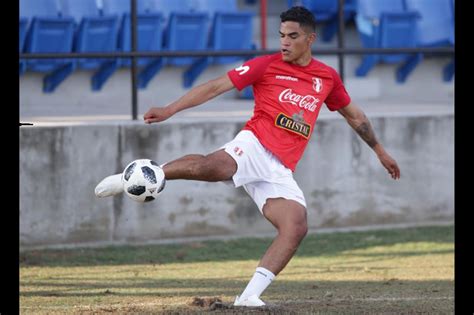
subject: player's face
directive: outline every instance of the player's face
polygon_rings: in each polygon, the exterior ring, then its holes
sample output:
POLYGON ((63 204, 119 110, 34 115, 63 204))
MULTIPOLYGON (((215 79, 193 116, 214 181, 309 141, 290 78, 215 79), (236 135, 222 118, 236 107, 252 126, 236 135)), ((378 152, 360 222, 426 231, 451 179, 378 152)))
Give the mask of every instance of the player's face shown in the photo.
POLYGON ((305 29, 301 28, 299 23, 291 21, 281 22, 280 29, 280 46, 283 60, 287 62, 296 63, 300 63, 301 60, 311 58, 311 46, 314 41, 316 36, 315 33, 308 33, 305 29))

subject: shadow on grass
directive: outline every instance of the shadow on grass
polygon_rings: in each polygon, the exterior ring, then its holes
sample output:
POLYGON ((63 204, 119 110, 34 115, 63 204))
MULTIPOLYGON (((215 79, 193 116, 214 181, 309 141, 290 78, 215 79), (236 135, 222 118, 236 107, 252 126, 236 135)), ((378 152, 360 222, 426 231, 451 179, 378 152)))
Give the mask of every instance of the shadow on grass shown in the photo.
MULTIPOLYGON (((371 313, 398 314, 446 314, 453 313, 454 305, 454 282, 447 280, 419 281, 404 281, 396 279, 389 279, 381 281, 291 281, 277 280, 262 294, 262 299, 274 307, 270 314, 307 314, 316 312, 341 312, 346 311, 350 314, 367 312, 371 313)), ((215 279, 195 278, 186 280, 169 278, 156 280, 140 277, 126 277, 111 279, 98 283, 90 283, 87 279, 79 278, 56 278, 45 281, 32 281, 24 285, 20 293, 23 304, 29 305, 28 300, 36 301, 32 307, 47 308, 52 298, 57 302, 63 300, 62 304, 77 308, 78 302, 82 305, 91 305, 100 298, 101 305, 115 305, 118 297, 124 307, 137 301, 143 302, 156 311, 163 305, 169 304, 176 311, 196 311, 201 308, 191 305, 195 297, 219 297, 228 307, 232 302, 231 298, 240 293, 249 279, 215 279), (181 305, 176 304, 177 297, 181 305)), ((138 309, 135 302, 134 311, 146 311, 138 309)), ((119 313, 128 309, 116 309, 119 313)))
MULTIPOLYGON (((20 267, 39 266, 92 266, 142 264, 188 263, 193 262, 244 260, 259 260, 265 251, 271 243, 272 239, 249 238, 245 239, 222 241, 210 241, 170 245, 124 246, 113 246, 101 248, 92 248, 57 250, 39 250, 27 251, 20 253, 20 267)), ((347 251, 360 250, 380 246, 397 246, 409 243, 454 243, 454 226, 439 226, 437 227, 422 227, 401 229, 359 232, 308 235, 303 241, 296 255, 302 257, 311 257, 340 255, 347 251)), ((385 250, 380 252, 360 253, 360 255, 374 258, 391 256, 411 256, 418 255, 452 253, 452 249, 441 249, 434 247, 427 246, 407 249, 401 249, 385 250)))
MULTIPOLYGON (((27 291, 21 290, 19 295, 24 297, 45 296, 73 296, 77 297, 107 295, 130 296, 155 296, 172 297, 189 295, 190 297, 216 295, 234 296, 240 293, 248 282, 248 279, 220 279, 196 278, 183 280, 173 278, 157 279, 141 277, 126 277, 109 279, 95 283, 83 278, 55 278, 44 281, 31 281, 23 286, 27 291), (44 287, 49 289, 39 289, 44 287)), ((382 281, 291 281, 279 280, 270 286, 265 292, 268 299, 286 299, 284 295, 296 294, 299 299, 317 297, 321 294, 328 296, 328 291, 342 298, 346 294, 356 297, 363 297, 369 293, 374 298, 393 293, 413 298, 413 293, 418 297, 435 295, 441 291, 450 296, 454 295, 454 282, 447 280, 417 281, 410 281, 394 279, 389 279, 382 281)))

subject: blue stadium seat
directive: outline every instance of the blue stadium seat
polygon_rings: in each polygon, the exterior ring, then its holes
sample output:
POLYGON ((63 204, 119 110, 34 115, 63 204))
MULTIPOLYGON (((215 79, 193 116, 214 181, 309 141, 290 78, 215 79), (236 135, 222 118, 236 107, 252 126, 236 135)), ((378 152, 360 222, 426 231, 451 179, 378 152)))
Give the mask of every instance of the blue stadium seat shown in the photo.
MULTIPOLYGON (((416 26, 415 30, 416 36, 416 43, 417 47, 445 47, 454 45, 454 11, 452 0, 405 0, 406 6, 408 10, 416 11, 420 13, 420 17, 416 22, 416 26)), ((424 56, 421 54, 417 58, 413 58, 406 66, 404 70, 407 75, 421 62, 424 56)), ((450 81, 454 72, 454 62, 450 62, 443 70, 443 80, 450 81)))
MULTIPOLYGON (((98 6, 96 0, 62 0, 65 16, 73 17, 76 22, 76 26, 74 44, 74 52, 113 52, 117 50, 118 22, 118 15, 103 15, 98 6)), ((103 85, 118 67, 118 58, 99 58, 95 59, 89 58, 77 58, 76 63, 78 68, 92 70, 97 70, 93 75, 91 79, 92 90, 96 91, 101 89, 103 85)))
MULTIPOLYGON (((338 0, 288 0, 287 2, 289 7, 300 5, 305 7, 311 11, 315 17, 317 23, 324 22, 321 39, 325 42, 331 41, 338 29, 338 11, 339 5, 338 0)), ((347 22, 354 17, 356 10, 356 0, 346 0, 343 8, 344 16, 344 21, 347 22)))
POLYGON ((22 52, 25 40, 27 27, 28 19, 25 17, 20 17, 19 20, 19 52, 22 52))
MULTIPOLYGON (((252 41, 252 33, 253 27, 252 23, 253 13, 245 12, 217 12, 214 16, 210 37, 209 45, 212 50, 246 50, 255 49, 255 45, 252 41)), ((219 64, 228 64, 242 59, 242 57, 231 57, 217 57, 213 58, 213 62, 219 64)))
MULTIPOLYGON (((254 15, 252 12, 243 12, 238 10, 236 0, 198 0, 197 10, 201 12, 208 12, 212 20, 212 22, 209 33, 208 46, 209 50, 244 50, 255 49, 255 46, 252 42, 252 31, 253 33, 252 19, 254 15)), ((198 76, 211 64, 227 64, 232 63, 245 58, 236 56, 226 56, 224 57, 203 57, 194 62, 192 66, 184 73, 184 87, 190 87, 198 76)))
POLYGON ((344 6, 344 10, 345 14, 353 18, 357 12, 357 0, 345 0, 344 6))
MULTIPOLYGON (((138 41, 138 50, 159 50, 160 45, 162 49, 171 51, 190 50, 202 50, 206 49, 207 42, 208 22, 209 19, 207 13, 201 12, 196 12, 198 5, 197 0, 138 0, 138 2, 145 1, 141 4, 137 3, 138 18, 146 14, 147 20, 144 25, 143 32, 148 33, 147 38, 154 37, 152 43, 144 41, 142 47, 140 38, 138 41), (157 27, 156 19, 151 17, 161 16, 160 25, 164 25, 164 30, 161 37, 160 32, 157 27)), ((191 65, 198 58, 192 57, 167 57, 165 58, 151 58, 151 60, 140 73, 138 77, 138 86, 142 88, 146 87, 151 78, 157 74, 164 65, 181 66, 191 65)), ((140 37, 141 32, 140 25, 138 32, 140 37)), ((126 26, 122 27, 125 31, 126 26)), ((104 3, 104 9, 107 7, 104 3)), ((148 58, 139 58, 145 60, 148 58)))
MULTIPOLYGON (((137 51, 161 51, 163 42, 163 27, 164 18, 160 12, 152 12, 151 1, 137 0, 137 51)), ((103 0, 103 10, 104 14, 116 14, 122 17, 121 20, 118 38, 118 49, 121 51, 131 51, 131 25, 130 0, 103 0)), ((138 73, 138 88, 145 88, 154 75, 160 70, 163 64, 163 58, 137 58, 137 65, 144 68, 138 73)), ((131 66, 131 58, 121 58, 120 64, 127 67, 131 66)))
MULTIPOLYGON (((212 20, 209 37, 209 48, 216 50, 244 50, 256 48, 252 41, 252 37, 253 29, 252 20, 254 16, 254 12, 249 12, 239 11, 236 0, 199 0, 199 11, 208 12, 212 20)), ((213 59, 213 63, 222 64, 227 64, 242 59, 242 57, 217 57, 213 59)))
MULTIPOLYGON (((207 46, 208 24, 208 17, 207 13, 200 13, 194 12, 190 13, 180 12, 172 12, 169 17, 169 21, 164 36, 164 48, 171 51, 190 50, 205 50, 207 46)), ((192 64, 197 58, 195 57, 172 57, 167 59, 166 64, 177 66, 183 66, 192 64)))
MULTIPOLYGON (((30 21, 30 25, 27 30, 23 50, 26 53, 67 53, 72 52, 74 31, 74 22, 72 18, 68 18, 62 17, 62 11, 56 0, 20 0, 20 17, 26 18, 30 21)), ((30 71, 47 73, 43 79, 43 92, 48 93, 53 92, 57 86, 73 72, 75 67, 73 59, 28 59, 22 60, 23 64, 21 71, 30 71)))
MULTIPOLYGON (((363 46, 369 48, 408 48, 416 46, 416 38, 414 31, 416 20, 420 15, 416 12, 406 10, 403 0, 392 0, 388 1, 370 0, 358 0, 356 24, 363 46)), ((356 76, 363 77, 378 63, 397 63, 406 62, 411 56, 407 54, 370 54, 364 56, 361 64, 356 70, 356 76)), ((403 77, 399 68, 396 75, 398 82, 403 82, 403 77)))
POLYGON ((303 6, 312 12, 315 16, 317 22, 326 21, 332 19, 337 12, 338 4, 338 0, 288 0, 288 7, 296 6, 298 5, 303 6))
POLYGON ((61 9, 56 0, 20 0, 19 6, 20 12, 20 16, 23 17, 32 18, 36 16, 41 17, 45 17, 56 18, 61 16, 61 9))
MULTIPOLYGON (((447 82, 452 80, 454 76, 455 66, 455 62, 454 58, 444 67, 443 72, 443 79, 446 83, 447 82)), ((452 32, 450 38, 450 45, 454 46, 455 44, 455 33, 454 29, 455 21, 455 7, 454 0, 451 0, 452 16, 452 32)))
MULTIPOLYGON (((102 0, 103 5, 101 9, 104 14, 116 14, 123 17, 126 14, 130 14, 131 6, 131 0, 102 0)), ((153 9, 153 3, 149 0, 136 0, 137 9, 137 13, 150 13, 153 9)))
MULTIPOLYGON (((19 53, 22 53, 24 45, 26 34, 27 29, 28 19, 24 17, 20 17, 19 20, 19 53)), ((19 73, 20 75, 24 73, 26 66, 26 64, 24 60, 20 60, 19 65, 19 73)))
POLYGON ((170 18, 171 13, 176 12, 182 12, 186 13, 195 12, 199 6, 198 0, 171 0, 173 1, 167 0, 149 0, 149 7, 151 12, 158 12, 162 13, 165 18, 165 22, 168 22, 169 16, 170 18))
POLYGON ((239 12, 236 0, 195 0, 194 3, 193 9, 199 11, 204 11, 208 12, 211 17, 217 12, 239 12))
MULTIPOLYGON (((152 4, 152 10, 156 12, 160 12, 164 15, 166 25, 164 33, 164 41, 163 46, 165 50, 175 51, 184 50, 206 50, 209 19, 207 12, 196 12, 198 5, 195 0, 175 0, 171 1, 165 0, 151 0, 152 4)), ((169 57, 164 59, 164 64, 175 66, 183 66, 190 65, 198 58, 194 57, 169 57)))
POLYGON ((454 38, 454 14, 452 4, 452 0, 405 0, 406 4, 408 10, 417 11, 420 13, 420 18, 416 22, 417 44, 427 47, 430 46, 444 46, 449 45, 454 38))

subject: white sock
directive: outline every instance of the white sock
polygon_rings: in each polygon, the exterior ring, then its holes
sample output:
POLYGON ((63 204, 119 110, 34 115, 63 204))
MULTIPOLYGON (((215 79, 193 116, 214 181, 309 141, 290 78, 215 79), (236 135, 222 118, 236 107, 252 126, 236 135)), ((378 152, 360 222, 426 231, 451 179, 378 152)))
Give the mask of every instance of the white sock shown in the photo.
POLYGON ((267 269, 262 267, 258 267, 252 278, 245 289, 240 296, 238 300, 243 300, 252 295, 259 297, 262 293, 271 283, 275 276, 272 272, 267 269))

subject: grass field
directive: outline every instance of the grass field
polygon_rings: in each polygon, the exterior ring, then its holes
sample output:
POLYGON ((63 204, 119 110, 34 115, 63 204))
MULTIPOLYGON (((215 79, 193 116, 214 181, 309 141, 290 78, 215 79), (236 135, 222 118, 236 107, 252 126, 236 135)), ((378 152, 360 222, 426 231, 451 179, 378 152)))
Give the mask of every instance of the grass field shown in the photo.
POLYGON ((260 257, 272 239, 247 239, 227 241, 210 241, 176 245, 161 245, 91 249, 27 251, 20 254, 20 314, 110 314, 115 313, 180 314, 201 313, 224 314, 454 314, 454 226, 439 226, 373 231, 308 235, 293 259, 261 297, 269 305, 258 309, 244 309, 231 306, 236 294, 240 294, 255 270, 260 257))

